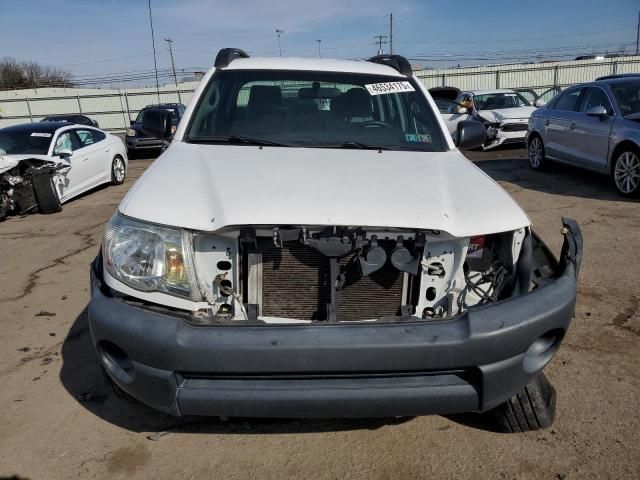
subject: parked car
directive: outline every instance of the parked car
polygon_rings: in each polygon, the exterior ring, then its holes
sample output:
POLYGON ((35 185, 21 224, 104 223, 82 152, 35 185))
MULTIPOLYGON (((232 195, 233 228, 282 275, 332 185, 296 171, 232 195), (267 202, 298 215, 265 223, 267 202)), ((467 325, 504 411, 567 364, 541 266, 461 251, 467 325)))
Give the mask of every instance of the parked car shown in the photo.
POLYGON ((566 163, 610 175, 618 192, 625 196, 637 196, 640 192, 640 79, 640 75, 620 78, 611 78, 569 87, 545 107, 537 110, 530 119, 528 137, 529 164, 535 169, 542 169, 551 161, 566 163))
POLYGON ((49 213, 60 211, 63 203, 98 185, 110 182, 115 185, 122 184, 125 180, 127 165, 126 151, 121 139, 95 128, 69 124, 68 122, 38 122, 0 129, 0 221, 10 215, 34 212, 49 213))
POLYGON ((455 87, 448 87, 433 87, 428 90, 434 101, 440 113, 444 115, 449 114, 456 109, 457 105, 455 101, 461 91, 455 87))
POLYGON ((149 110, 158 109, 163 109, 170 113, 171 129, 171 135, 175 132, 186 109, 185 105, 174 103, 169 104, 149 105, 141 110, 126 132, 126 142, 129 158, 136 158, 140 153, 159 152, 165 145, 165 141, 159 138, 154 138, 150 136, 142 130, 142 124, 144 117, 149 110))
POLYGON ((100 128, 98 122, 84 115, 69 114, 67 115, 56 115, 44 117, 40 122, 59 122, 63 121, 75 124, 82 125, 91 126, 96 128, 100 128))
POLYGON ((465 108, 462 114, 460 110, 452 112, 444 118, 450 132, 455 132, 458 122, 471 119, 479 120, 487 127, 487 137, 483 147, 486 151, 504 144, 524 143, 529 117, 536 108, 530 105, 524 97, 515 91, 506 89, 470 91, 460 93, 455 100, 456 104, 465 108))
MULTIPOLYGON (((223 49, 200 85, 169 147, 128 193, 107 226, 100 253, 92 264, 89 324, 99 359, 118 391, 169 414, 262 417, 378 417, 486 411, 505 431, 521 431, 549 426, 554 418, 555 392, 541 372, 557 351, 573 315, 582 243, 578 224, 565 218, 563 254, 558 262, 532 230, 528 216, 499 185, 466 159, 457 148, 479 146, 485 138, 485 127, 474 121, 458 123, 454 141, 446 130, 432 99, 403 57, 385 54, 363 61, 321 59, 251 58, 239 49, 223 49)), ((141 127, 155 137, 167 135, 167 110, 157 109, 146 113, 141 127)))
POLYGON ((457 99, 461 92, 457 87, 433 87, 428 90, 435 103, 437 108, 445 122, 452 135, 456 134, 455 130, 459 122, 463 120, 468 121, 478 120, 473 115, 469 115, 471 108, 470 103, 468 108, 457 103, 457 99))
POLYGON ((521 88, 515 88, 514 91, 520 94, 530 105, 534 106, 535 102, 539 99, 539 95, 536 90, 532 88, 523 87, 521 88))
POLYGON ((541 93, 535 101, 533 106, 540 107, 545 105, 555 98, 563 89, 564 87, 556 86, 548 89, 541 93))

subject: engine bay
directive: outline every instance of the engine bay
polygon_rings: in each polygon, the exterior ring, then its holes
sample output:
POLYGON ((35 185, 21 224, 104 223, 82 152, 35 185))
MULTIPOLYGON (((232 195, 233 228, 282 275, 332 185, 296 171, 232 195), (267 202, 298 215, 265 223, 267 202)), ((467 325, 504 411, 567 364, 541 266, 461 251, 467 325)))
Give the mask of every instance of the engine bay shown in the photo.
MULTIPOLYGON (((554 275, 550 266, 544 275, 539 273, 533 262, 535 237, 528 228, 482 236, 458 238, 437 230, 411 231, 396 229, 349 227, 278 227, 248 227, 216 234, 196 233, 193 237, 193 256, 198 286, 208 305, 207 312, 195 312, 196 323, 202 324, 235 321, 273 323, 291 323, 365 321, 440 320, 454 317, 469 309, 525 293, 536 286, 531 282, 535 276, 554 275)), ((544 255, 538 260, 548 263, 544 255)))
POLYGON ((37 194, 34 187, 33 179, 38 176, 44 175, 51 176, 66 165, 60 164, 57 165, 50 162, 34 159, 26 159, 17 162, 15 166, 5 170, 0 173, 0 221, 11 215, 23 215, 37 211, 38 207, 37 194))

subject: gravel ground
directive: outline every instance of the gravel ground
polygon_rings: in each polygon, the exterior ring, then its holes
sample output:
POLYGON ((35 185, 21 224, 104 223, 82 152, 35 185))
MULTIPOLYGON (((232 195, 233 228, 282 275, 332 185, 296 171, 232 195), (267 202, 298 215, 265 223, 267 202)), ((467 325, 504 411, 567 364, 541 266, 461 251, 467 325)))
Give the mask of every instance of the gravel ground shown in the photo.
POLYGON ((65 205, 62 213, 10 219, 0 225, 0 380, 0 475, 24 479, 119 478, 374 478, 540 478, 545 479, 638 478, 640 470, 640 283, 637 271, 640 263, 640 211, 638 202, 622 199, 615 194, 607 178, 559 166, 547 174, 528 170, 522 149, 470 154, 478 165, 507 189, 528 212, 538 233, 558 252, 561 243, 560 216, 574 217, 582 226, 585 242, 576 316, 560 351, 546 371, 558 391, 556 424, 544 431, 512 435, 490 433, 441 416, 375 421, 335 421, 177 420, 127 404, 113 394, 101 376, 87 326, 88 265, 96 254, 104 225, 131 184, 152 160, 131 161, 128 181, 121 187, 103 187, 65 205))

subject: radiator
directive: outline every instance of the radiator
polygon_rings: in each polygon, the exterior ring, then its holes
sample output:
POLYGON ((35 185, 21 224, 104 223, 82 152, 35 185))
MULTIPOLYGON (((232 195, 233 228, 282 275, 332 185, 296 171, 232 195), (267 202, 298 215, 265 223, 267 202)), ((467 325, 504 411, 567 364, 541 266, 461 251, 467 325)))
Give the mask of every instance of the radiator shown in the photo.
MULTIPOLYGON (((293 242, 285 243, 284 248, 277 248, 271 243, 263 242, 261 246, 260 286, 261 290, 260 311, 261 316, 290 318, 304 320, 327 320, 327 304, 330 303, 331 294, 329 258, 309 247, 293 242)), ((381 269, 369 276, 362 277, 352 254, 340 259, 340 263, 344 268, 346 280, 341 292, 337 313, 337 320, 362 320, 398 316, 403 298, 403 273, 394 268, 389 262, 381 269)))

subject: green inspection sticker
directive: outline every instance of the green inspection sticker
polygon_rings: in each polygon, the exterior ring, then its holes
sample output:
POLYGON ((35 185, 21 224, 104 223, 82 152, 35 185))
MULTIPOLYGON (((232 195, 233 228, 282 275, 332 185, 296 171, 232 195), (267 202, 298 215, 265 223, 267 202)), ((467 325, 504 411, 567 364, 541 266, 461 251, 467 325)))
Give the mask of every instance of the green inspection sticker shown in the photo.
POLYGON ((432 139, 431 135, 425 134, 407 134, 406 133, 405 138, 407 142, 420 143, 432 143, 432 139))

